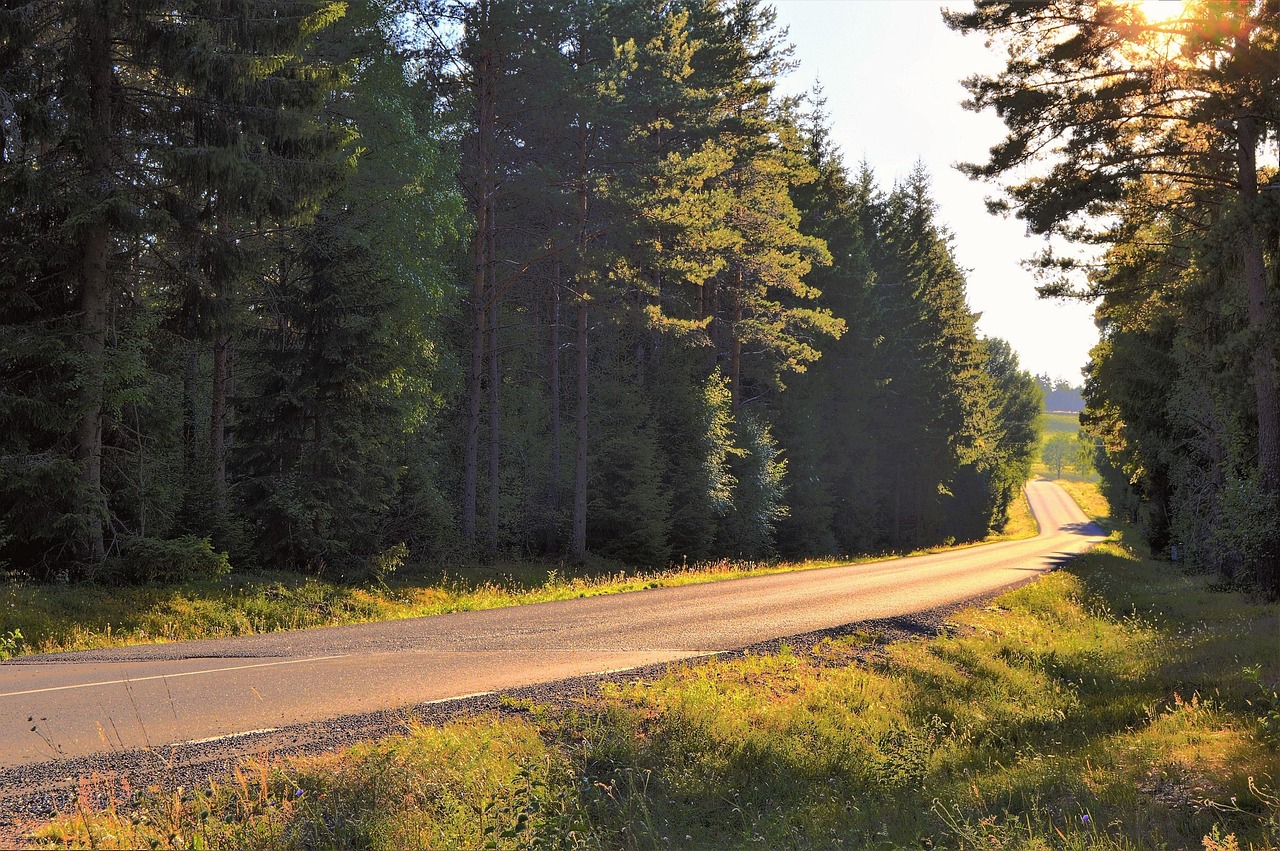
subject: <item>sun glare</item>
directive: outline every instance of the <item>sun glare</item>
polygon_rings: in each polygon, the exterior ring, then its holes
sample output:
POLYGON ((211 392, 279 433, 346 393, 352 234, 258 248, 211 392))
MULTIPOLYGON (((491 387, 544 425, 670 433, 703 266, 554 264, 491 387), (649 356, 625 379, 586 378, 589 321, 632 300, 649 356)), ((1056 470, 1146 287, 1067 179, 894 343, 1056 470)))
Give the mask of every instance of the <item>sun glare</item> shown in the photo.
POLYGON ((1138 5, 1148 21, 1153 23, 1171 20, 1180 16, 1185 9, 1185 0, 1140 0, 1138 5))

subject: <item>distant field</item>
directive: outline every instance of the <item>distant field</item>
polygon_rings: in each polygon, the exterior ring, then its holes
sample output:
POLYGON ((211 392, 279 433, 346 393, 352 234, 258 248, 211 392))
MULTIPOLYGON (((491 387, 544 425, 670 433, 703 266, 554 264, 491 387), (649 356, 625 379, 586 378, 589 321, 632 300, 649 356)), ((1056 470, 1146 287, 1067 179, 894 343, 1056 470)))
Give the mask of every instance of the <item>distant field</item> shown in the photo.
POLYGON ((1044 416, 1044 433, 1046 437, 1053 434, 1062 432, 1074 434, 1080 426, 1079 415, 1075 413, 1051 413, 1047 412, 1044 416))

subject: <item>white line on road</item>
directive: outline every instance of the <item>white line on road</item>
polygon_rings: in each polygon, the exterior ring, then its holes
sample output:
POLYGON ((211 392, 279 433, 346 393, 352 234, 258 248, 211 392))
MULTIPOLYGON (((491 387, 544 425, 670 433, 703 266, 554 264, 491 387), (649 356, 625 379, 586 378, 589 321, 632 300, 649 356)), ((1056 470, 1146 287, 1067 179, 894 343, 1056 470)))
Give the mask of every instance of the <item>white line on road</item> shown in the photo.
POLYGON ((0 698, 75 689, 131 683, 162 679, 169 679, 215 673, 294 664, 343 658, 350 654, 337 654, 334 655, 311 657, 200 670, 131 678, 126 677, 118 680, 102 681, 41 688, 4 693, 0 693, 0 698))
POLYGON ((176 743, 175 747, 205 744, 219 741, 239 738, 276 732, 279 728, 264 728, 264 729, 244 731, 176 743))

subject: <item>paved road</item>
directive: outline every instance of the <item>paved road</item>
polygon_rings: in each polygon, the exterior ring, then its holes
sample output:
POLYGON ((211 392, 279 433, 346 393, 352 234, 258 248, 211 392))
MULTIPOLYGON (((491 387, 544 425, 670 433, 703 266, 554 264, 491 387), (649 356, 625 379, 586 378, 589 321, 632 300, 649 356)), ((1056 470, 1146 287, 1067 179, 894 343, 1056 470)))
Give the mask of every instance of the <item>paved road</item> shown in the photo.
POLYGON ((868 619, 901 616, 1021 584, 1105 537, 1061 488, 1046 482, 1031 482, 1026 490, 1042 531, 1036 538, 888 561, 420 619, 227 639, 29 657, 0 664, 0 768, 56 759, 225 738, 307 722, 460 697, 577 676, 693 657, 868 619))

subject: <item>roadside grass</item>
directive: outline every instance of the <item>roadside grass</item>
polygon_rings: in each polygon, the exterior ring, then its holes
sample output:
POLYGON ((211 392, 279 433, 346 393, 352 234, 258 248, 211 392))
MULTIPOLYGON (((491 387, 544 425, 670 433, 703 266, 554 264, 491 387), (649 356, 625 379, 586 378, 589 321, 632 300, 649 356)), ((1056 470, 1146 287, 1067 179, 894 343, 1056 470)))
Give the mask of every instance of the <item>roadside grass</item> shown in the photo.
POLYGON ((1019 540, 1034 537, 1039 533, 1039 527, 1031 511, 1025 492, 1021 491, 1010 506, 1009 519, 1003 531, 999 533, 993 533, 982 543, 991 543, 1005 541, 1019 540))
POLYGON ((556 563, 531 561, 493 564, 456 571, 408 571, 389 582, 348 585, 286 572, 254 572, 168 585, 104 586, 0 585, 0 635, 21 635, 7 647, 0 643, 0 659, 15 655, 249 635, 287 630, 392 620, 715 581, 843 564, 849 560, 829 559, 798 562, 756 562, 728 560, 649 571, 631 571, 613 566, 576 572, 556 563))
MULTIPOLYGON (((259 634, 269 632, 391 620, 684 585, 874 561, 902 554, 886 554, 861 557, 761 562, 726 560, 652 570, 627 570, 614 563, 595 562, 582 566, 535 560, 502 562, 450 571, 407 567, 385 582, 350 585, 284 572, 234 573, 224 577, 166 585, 108 586, 0 584, 0 660, 18 655, 259 634)), ((1015 502, 1005 531, 986 540, 1001 541, 1035 536, 1036 527, 1024 495, 1015 502)))
POLYGON ((1106 529, 1111 530, 1114 526, 1110 514, 1110 509, 1106 499, 1102 494, 1095 475, 1093 481, 1084 481, 1077 478, 1069 479, 1065 478, 1052 480, 1060 486, 1076 501, 1086 516, 1106 529))
POLYGON ((507 714, 466 718, 321 757, 247 761, 229 776, 198 790, 151 790, 95 811, 86 802, 28 837, 49 847, 294 848, 731 848, 1236 849, 1280 847, 1280 701, 1269 687, 1280 678, 1280 611, 1236 594, 1210 591, 1208 578, 1180 574, 1127 548, 1123 531, 1066 567, 954 618, 938 637, 885 645, 871 632, 795 650, 672 667, 658 679, 604 687, 601 696, 543 705, 507 700, 507 714))

